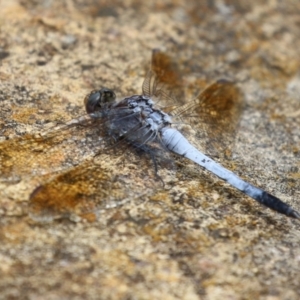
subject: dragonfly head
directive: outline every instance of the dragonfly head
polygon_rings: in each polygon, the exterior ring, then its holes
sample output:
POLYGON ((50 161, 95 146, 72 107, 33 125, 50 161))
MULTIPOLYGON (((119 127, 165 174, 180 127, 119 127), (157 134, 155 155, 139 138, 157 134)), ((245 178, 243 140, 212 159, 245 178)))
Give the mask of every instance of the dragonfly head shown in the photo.
POLYGON ((92 114, 102 110, 110 104, 114 102, 116 98, 116 96, 112 89, 105 88, 101 88, 100 90, 95 90, 90 93, 85 97, 84 102, 87 114, 92 114))

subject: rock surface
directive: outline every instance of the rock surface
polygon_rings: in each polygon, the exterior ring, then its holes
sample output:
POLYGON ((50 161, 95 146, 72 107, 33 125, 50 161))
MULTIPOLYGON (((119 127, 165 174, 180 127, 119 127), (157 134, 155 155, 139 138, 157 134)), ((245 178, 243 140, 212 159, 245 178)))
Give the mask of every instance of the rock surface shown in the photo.
POLYGON ((186 161, 177 159, 177 182, 172 187, 107 210, 95 220, 92 215, 77 220, 65 218, 43 223, 31 219, 28 214, 28 199, 34 189, 54 176, 82 164, 95 151, 83 149, 82 140, 86 138, 86 129, 74 129, 66 144, 57 143, 41 144, 34 142, 35 149, 28 149, 27 138, 85 113, 81 101, 90 90, 104 86, 114 89, 119 97, 139 92, 154 47, 164 49, 176 58, 190 97, 216 79, 228 78, 236 82, 243 94, 245 103, 241 122, 231 156, 225 165, 251 182, 265 189, 300 210, 300 102, 299 49, 300 3, 293 1, 210 1, 160 1, 144 4, 140 1, 96 1, 66 0, 62 1, 2 0, 0 4, 0 115, 1 159, 0 206, 0 299, 290 299, 300 299, 300 222, 275 213, 263 207, 186 161))

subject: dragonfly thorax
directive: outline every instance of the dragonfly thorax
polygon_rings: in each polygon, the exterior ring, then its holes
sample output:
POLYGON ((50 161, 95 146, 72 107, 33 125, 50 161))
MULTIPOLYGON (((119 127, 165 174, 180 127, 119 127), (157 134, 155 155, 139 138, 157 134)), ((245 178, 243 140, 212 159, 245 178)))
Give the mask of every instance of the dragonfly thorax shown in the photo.
POLYGON ((155 141, 161 133, 160 133, 162 129, 171 125, 171 117, 162 111, 154 108, 154 102, 150 97, 143 95, 135 95, 125 98, 118 102, 115 101, 115 94, 110 89, 101 89, 98 91, 94 91, 85 98, 85 103, 86 109, 92 118, 100 118, 104 120, 109 135, 115 140, 122 138, 124 138, 132 143, 139 144, 144 144, 155 141))
POLYGON ((144 144, 155 141, 160 135, 161 129, 171 124, 171 119, 169 115, 160 110, 153 108, 154 103, 153 100, 149 97, 141 95, 134 95, 129 97, 128 97, 113 105, 108 113, 106 125, 107 125, 109 133, 116 139, 123 137, 127 139, 130 142, 137 144, 144 144))

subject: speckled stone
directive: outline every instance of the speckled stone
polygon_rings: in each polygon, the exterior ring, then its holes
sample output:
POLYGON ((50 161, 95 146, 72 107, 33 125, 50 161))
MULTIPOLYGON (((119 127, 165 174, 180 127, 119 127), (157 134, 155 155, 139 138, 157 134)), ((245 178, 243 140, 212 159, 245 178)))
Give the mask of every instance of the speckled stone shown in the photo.
POLYGON ((244 96, 244 111, 231 156, 225 165, 242 177, 276 195, 299 210, 300 206, 300 105, 299 48, 300 1, 195 1, 96 1, 90 0, 36 1, 1 0, 0 5, 0 151, 10 154, 1 160, 0 204, 0 299, 241 299, 300 300, 300 223, 266 209, 185 160, 176 158, 177 176, 166 188, 102 212, 97 219, 89 215, 79 219, 65 218, 42 224, 28 216, 28 199, 34 188, 55 176, 84 163, 96 152, 92 149, 83 150, 84 129, 73 129, 70 138, 62 144, 58 136, 56 145, 34 143, 35 148, 31 150, 21 145, 28 137, 48 130, 73 118, 84 114, 83 99, 90 90, 104 86, 114 89, 119 97, 139 93, 154 48, 162 48, 176 58, 190 97, 216 79, 227 78, 237 82, 244 96))

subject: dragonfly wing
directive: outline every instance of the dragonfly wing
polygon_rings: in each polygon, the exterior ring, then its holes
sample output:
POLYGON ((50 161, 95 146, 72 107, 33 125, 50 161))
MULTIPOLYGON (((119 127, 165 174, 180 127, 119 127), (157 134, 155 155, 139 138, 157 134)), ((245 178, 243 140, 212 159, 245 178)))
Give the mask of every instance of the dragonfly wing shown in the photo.
MULTIPOLYGON (((66 172, 61 174, 37 188, 32 194, 30 198, 29 211, 32 218, 41 221, 50 221, 56 218, 68 217, 74 220, 78 217, 92 221, 96 219, 101 212, 113 207, 117 207, 129 201, 137 201, 144 196, 151 194, 155 190, 162 187, 162 183, 155 171, 153 163, 146 153, 138 153, 135 151, 123 151, 122 147, 117 147, 103 153, 66 172)), ((161 163, 159 167, 160 176, 168 179, 168 175, 173 172, 161 163)))
POLYGON ((173 62, 171 58, 165 53, 155 48, 152 52, 151 69, 147 74, 143 84, 143 94, 150 97, 155 96, 159 101, 166 102, 170 105, 174 105, 178 103, 184 99, 183 80, 178 69, 177 64, 173 62))
POLYGON ((242 109, 242 99, 240 91, 235 84, 226 80, 220 80, 210 85, 204 90, 192 101, 186 102, 184 98, 184 81, 180 74, 176 63, 165 53, 159 50, 153 50, 152 55, 152 59, 151 70, 144 81, 143 90, 148 96, 155 95, 159 100, 158 104, 162 104, 162 109, 174 117, 173 123, 186 124, 190 124, 196 132, 196 139, 201 142, 201 146, 209 153, 213 155, 219 155, 223 153, 230 155, 230 150, 238 126, 242 109))
POLYGON ((200 141, 205 141, 204 148, 205 146, 206 151, 219 154, 224 153, 229 150, 229 147, 232 143, 236 133, 240 119, 242 108, 242 99, 240 91, 234 83, 226 80, 219 80, 209 86, 203 91, 193 100, 179 107, 172 111, 172 115, 189 124, 196 130, 196 139, 200 141))
POLYGON ((20 180, 24 177, 34 177, 49 174, 69 167, 77 164, 89 157, 95 154, 101 143, 98 139, 91 139, 91 136, 99 134, 98 129, 94 127, 87 132, 85 127, 79 126, 64 126, 64 130, 54 130, 46 134, 36 135, 27 135, 17 138, 6 140, 0 143, 0 182, 13 183, 20 180))

